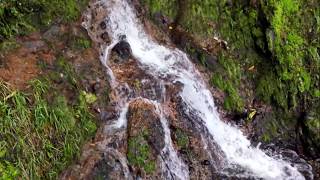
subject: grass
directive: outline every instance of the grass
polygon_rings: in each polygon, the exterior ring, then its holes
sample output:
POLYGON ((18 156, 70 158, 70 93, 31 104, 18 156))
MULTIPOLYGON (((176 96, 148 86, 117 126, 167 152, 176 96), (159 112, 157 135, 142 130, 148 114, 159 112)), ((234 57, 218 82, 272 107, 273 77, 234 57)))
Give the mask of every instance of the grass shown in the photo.
POLYGON ((6 53, 10 51, 19 47, 20 45, 15 41, 11 39, 12 40, 7 40, 0 43, 0 53, 6 53))
POLYGON ((7 84, 1 82, 0 86, 1 91, 0 100, 0 179, 15 179, 19 178, 26 179, 56 179, 60 172, 66 168, 79 154, 81 146, 88 138, 94 136, 96 129, 96 124, 94 120, 94 116, 90 113, 89 106, 96 100, 95 96, 82 90, 77 81, 77 78, 69 64, 62 60, 59 61, 61 70, 66 76, 60 78, 66 78, 65 83, 70 85, 63 86, 73 93, 74 100, 50 79, 36 79, 30 82, 30 91, 24 92, 14 90, 7 84))
POLYGON ((150 145, 148 144, 146 139, 148 136, 148 132, 145 130, 138 135, 134 137, 130 137, 128 141, 128 149, 127 156, 129 164, 130 165, 141 169, 145 171, 147 173, 145 174, 150 174, 154 172, 156 167, 155 161, 153 160, 152 159, 152 154, 150 145))
POLYGON ((174 134, 175 134, 175 138, 178 146, 180 150, 181 149, 187 149, 187 148, 189 145, 189 138, 187 134, 180 129, 177 129, 174 134))
POLYGON ((81 13, 81 9, 87 4, 87 0, 27 0, 2 0, 0 3, 0 42, 15 36, 18 35, 25 35, 33 31, 47 27, 53 23, 57 21, 69 23, 78 19, 81 13))
POLYGON ((72 41, 71 39, 71 45, 69 46, 76 50, 82 50, 87 49, 91 47, 91 42, 88 38, 82 37, 73 37, 72 41))

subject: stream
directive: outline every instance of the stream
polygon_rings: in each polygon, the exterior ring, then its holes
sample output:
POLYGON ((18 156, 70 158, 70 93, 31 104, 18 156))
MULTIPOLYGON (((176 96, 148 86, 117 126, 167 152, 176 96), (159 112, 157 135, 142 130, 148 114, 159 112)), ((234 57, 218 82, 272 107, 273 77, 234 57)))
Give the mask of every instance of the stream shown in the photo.
MULTIPOLYGON (((135 10, 127 0, 101 0, 92 4, 92 9, 96 6, 101 8, 95 8, 98 13, 105 14, 104 21, 106 25, 106 30, 110 38, 111 42, 100 49, 102 53, 100 59, 107 69, 111 85, 114 90, 117 97, 117 104, 116 108, 119 116, 104 127, 104 133, 111 136, 119 141, 125 140, 128 123, 127 113, 129 104, 137 100, 142 101, 154 107, 156 113, 159 117, 162 126, 164 146, 158 154, 161 170, 161 179, 191 179, 187 163, 183 161, 176 149, 171 137, 170 122, 167 115, 169 113, 167 109, 167 86, 177 86, 178 83, 180 88, 177 96, 181 100, 183 114, 194 126, 194 132, 198 133, 204 149, 208 154, 210 163, 215 171, 222 174, 226 177, 230 176, 239 178, 280 180, 279 179, 289 180, 292 179, 298 180, 307 179, 300 173, 301 167, 293 163, 288 162, 279 156, 270 156, 258 147, 254 147, 244 134, 235 126, 224 122, 219 116, 212 96, 203 77, 193 64, 185 53, 175 47, 162 45, 157 42, 144 30, 144 27, 137 16, 135 10), (114 69, 110 64, 109 60, 111 56, 111 52, 114 47, 123 37, 130 46, 133 57, 141 70, 153 80, 158 82, 157 89, 160 89, 157 97, 146 95, 136 94, 126 82, 118 80, 114 69)), ((134 179, 126 159, 126 155, 114 148, 109 147, 105 150, 117 156, 125 170, 125 179, 134 179)), ((83 24, 94 41, 97 33, 89 29, 94 22, 93 12, 87 13, 86 21, 83 24)), ((108 145, 108 140, 101 144, 102 149, 108 145)))

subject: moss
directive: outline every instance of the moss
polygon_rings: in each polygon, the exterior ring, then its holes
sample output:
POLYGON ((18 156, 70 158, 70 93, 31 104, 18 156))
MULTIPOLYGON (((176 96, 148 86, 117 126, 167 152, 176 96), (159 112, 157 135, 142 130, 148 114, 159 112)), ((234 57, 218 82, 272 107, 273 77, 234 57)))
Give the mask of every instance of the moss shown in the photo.
POLYGON ((0 52, 5 53, 6 53, 19 47, 20 45, 14 40, 7 40, 0 43, 0 52))
POLYGON ((34 0, 5 0, 0 2, 0 41, 7 39, 16 35, 25 35, 37 29, 46 27, 57 21, 69 22, 74 21, 79 18, 82 9, 88 1, 86 0, 40 0, 42 1, 34 0))
POLYGON ((55 63, 56 63, 57 71, 60 75, 58 76, 62 76, 62 78, 67 80, 68 81, 68 85, 71 85, 75 87, 79 87, 80 86, 79 81, 80 83, 79 78, 81 77, 77 76, 77 75, 75 71, 65 58, 61 56, 62 57, 59 57, 55 63))
POLYGON ((164 15, 172 18, 176 17, 177 13, 177 3, 175 1, 169 0, 162 0, 158 1, 150 0, 142 0, 142 3, 146 4, 149 9, 149 11, 152 15, 159 12, 163 13, 164 15))
POLYGON ((88 38, 82 37, 73 37, 71 44, 71 46, 73 49, 80 50, 87 49, 91 47, 91 42, 88 38))
POLYGON ((244 107, 244 103, 238 92, 239 90, 241 75, 240 66, 233 61, 232 59, 228 58, 223 54, 221 54, 219 58, 219 62, 222 66, 223 69, 218 69, 213 75, 211 79, 211 83, 215 86, 221 90, 226 93, 226 97, 224 101, 224 105, 225 109, 229 111, 242 112, 244 107))
POLYGON ((180 129, 177 129, 175 132, 175 136, 177 144, 180 149, 186 149, 189 145, 189 138, 187 134, 180 129))
POLYGON ((148 132, 145 130, 138 135, 134 137, 130 137, 128 141, 128 149, 127 156, 129 164, 138 168, 142 169, 148 174, 150 174, 155 171, 156 166, 155 162, 152 158, 152 151, 150 146, 147 142, 146 137, 148 136, 148 132))

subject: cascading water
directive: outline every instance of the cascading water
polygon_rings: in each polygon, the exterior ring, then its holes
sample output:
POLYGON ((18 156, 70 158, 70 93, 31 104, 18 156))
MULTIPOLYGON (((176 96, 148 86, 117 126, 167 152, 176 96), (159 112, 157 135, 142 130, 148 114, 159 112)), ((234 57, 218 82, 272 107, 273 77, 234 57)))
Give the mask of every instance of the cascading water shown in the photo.
MULTIPOLYGON (((187 111, 191 111, 196 112, 197 116, 201 119, 202 125, 209 132, 211 139, 207 141, 212 141, 220 147, 222 154, 218 156, 223 157, 222 169, 238 166, 247 171, 238 177, 248 176, 266 179, 305 179, 296 168, 283 160, 274 158, 267 155, 260 149, 251 146, 250 142, 239 129, 223 122, 219 117, 212 96, 200 74, 190 61, 185 53, 175 48, 170 48, 160 45, 149 37, 140 23, 133 10, 126 0, 104 0, 103 2, 108 11, 108 15, 105 21, 108 33, 112 40, 112 44, 104 49, 104 53, 101 59, 104 65, 106 65, 110 76, 113 77, 112 72, 107 63, 110 51, 119 40, 119 36, 125 35, 127 40, 131 47, 133 55, 143 70, 157 79, 160 79, 169 83, 174 83, 178 82, 182 84, 182 89, 179 95, 187 107, 187 111)), ((175 179, 189 179, 188 172, 184 163, 178 158, 171 141, 170 136, 170 130, 165 119, 161 114, 164 113, 162 108, 160 102, 155 103, 161 118, 161 122, 165 133, 165 139, 166 145, 162 152, 164 154, 169 154, 162 160, 172 171, 175 179)), ((120 107, 122 108, 120 116, 117 122, 109 127, 117 130, 126 127, 126 115, 129 101, 127 97, 121 99, 120 107)), ((85 27, 89 30, 90 25, 84 24, 85 27)), ((116 79, 112 78, 112 84, 116 83, 116 79)))

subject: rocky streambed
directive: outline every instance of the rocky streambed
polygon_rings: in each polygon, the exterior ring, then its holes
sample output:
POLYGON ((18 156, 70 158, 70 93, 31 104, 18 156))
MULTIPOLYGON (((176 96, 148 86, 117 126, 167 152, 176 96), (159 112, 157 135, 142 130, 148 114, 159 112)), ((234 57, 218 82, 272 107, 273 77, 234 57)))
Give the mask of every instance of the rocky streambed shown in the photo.
POLYGON ((61 179, 222 179, 313 179, 311 166, 294 152, 286 151, 283 156, 277 152, 267 154, 257 147, 253 147, 240 130, 220 119, 212 98, 202 75, 190 61, 187 55, 176 48, 165 35, 153 34, 149 32, 158 32, 151 26, 142 26, 138 18, 141 11, 137 2, 98 0, 92 0, 84 17, 84 25, 100 54, 100 60, 107 70, 107 76, 112 87, 109 106, 101 114, 102 124, 93 142, 85 146, 79 161, 68 169, 61 175, 61 179), (162 39, 163 46, 159 44, 159 39, 162 39))

